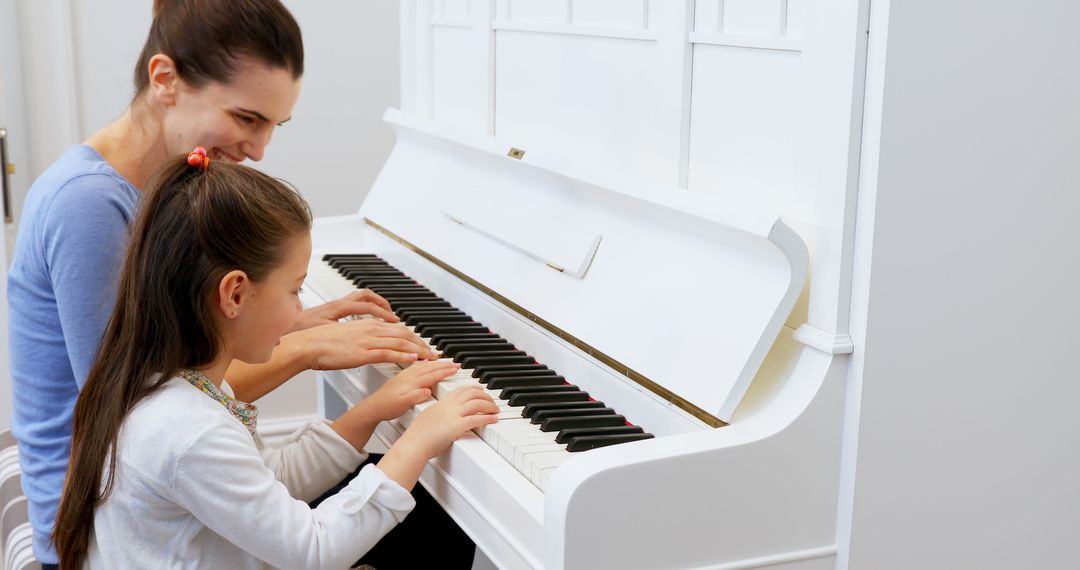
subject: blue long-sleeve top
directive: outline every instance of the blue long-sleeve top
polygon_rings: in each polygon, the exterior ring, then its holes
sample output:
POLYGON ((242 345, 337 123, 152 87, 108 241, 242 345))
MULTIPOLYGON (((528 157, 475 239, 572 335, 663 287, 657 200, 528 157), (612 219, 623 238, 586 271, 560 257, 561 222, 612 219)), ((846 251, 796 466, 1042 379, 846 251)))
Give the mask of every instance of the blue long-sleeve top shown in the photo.
POLYGON ((19 443, 23 490, 28 500, 35 558, 42 563, 58 562, 50 538, 70 453, 73 410, 79 391, 85 382, 115 301, 116 285, 132 218, 141 193, 118 173, 91 147, 79 144, 69 150, 34 182, 26 199, 8 283, 10 360, 14 400, 13 432, 19 443))

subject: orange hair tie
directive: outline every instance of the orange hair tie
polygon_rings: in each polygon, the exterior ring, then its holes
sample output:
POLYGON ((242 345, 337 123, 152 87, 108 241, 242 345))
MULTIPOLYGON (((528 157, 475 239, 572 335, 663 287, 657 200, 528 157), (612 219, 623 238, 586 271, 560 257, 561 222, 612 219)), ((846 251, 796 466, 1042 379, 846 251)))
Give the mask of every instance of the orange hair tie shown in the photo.
POLYGON ((210 160, 204 147, 200 146, 196 146, 193 150, 187 157, 187 162, 190 166, 199 168, 203 170, 208 170, 210 160))

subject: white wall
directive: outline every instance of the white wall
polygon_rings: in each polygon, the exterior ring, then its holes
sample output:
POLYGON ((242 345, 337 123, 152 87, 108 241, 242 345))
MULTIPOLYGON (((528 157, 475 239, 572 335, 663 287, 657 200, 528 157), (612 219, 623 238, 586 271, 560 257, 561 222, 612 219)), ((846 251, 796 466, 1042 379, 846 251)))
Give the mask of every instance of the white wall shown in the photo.
MULTIPOLYGON (((304 33, 306 58, 302 92, 291 122, 277 130, 260 168, 295 185, 310 203, 316 216, 337 215, 356 211, 393 143, 391 132, 381 124, 380 116, 386 108, 399 106, 399 19, 397 2, 332 0, 309 2, 286 0, 304 33)), ((152 2, 123 0, 50 0, 43 2, 24 0, 18 3, 21 29, 36 31, 22 36, 25 89, 32 155, 28 176, 35 177, 68 147, 82 140, 121 114, 132 96, 132 69, 150 24, 152 2)), ((258 402, 264 420, 317 413, 315 386, 310 378, 291 382, 258 402)))
POLYGON ((888 33, 881 126, 872 253, 863 352, 864 366, 849 567, 858 569, 959 568, 1080 568, 1080 547, 1074 536, 1080 525, 1080 432, 1075 415, 1080 396, 1076 359, 1080 236, 1075 218, 1080 209, 1080 76, 1074 72, 1080 48, 1074 30, 1080 7, 1072 2, 990 3, 979 1, 875 1, 874 9, 888 12, 888 33))

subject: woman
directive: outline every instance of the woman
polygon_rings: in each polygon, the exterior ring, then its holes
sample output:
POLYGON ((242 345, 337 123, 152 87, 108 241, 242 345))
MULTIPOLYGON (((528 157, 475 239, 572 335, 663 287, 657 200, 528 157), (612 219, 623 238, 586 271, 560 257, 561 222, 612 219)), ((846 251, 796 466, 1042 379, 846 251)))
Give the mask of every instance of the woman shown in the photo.
MULTIPOLYGON (((133 213, 149 176, 169 157, 203 144, 215 160, 261 160, 274 128, 288 120, 300 91, 304 55, 299 26, 278 0, 157 0, 150 32, 135 69, 136 96, 123 115, 81 144, 70 149, 35 181, 27 197, 8 283, 11 362, 14 399, 13 430, 19 441, 24 493, 28 496, 36 559, 48 565, 58 561, 49 541, 69 454, 73 408, 97 350, 115 298, 115 285, 133 213)), ((396 322, 382 298, 366 292, 300 314, 294 332, 283 337, 269 362, 258 366, 234 365, 228 375, 239 399, 250 403, 305 368, 350 368, 373 362, 403 362, 431 356, 425 345, 402 328, 372 319, 339 323, 337 319, 355 313, 370 313, 396 322)))

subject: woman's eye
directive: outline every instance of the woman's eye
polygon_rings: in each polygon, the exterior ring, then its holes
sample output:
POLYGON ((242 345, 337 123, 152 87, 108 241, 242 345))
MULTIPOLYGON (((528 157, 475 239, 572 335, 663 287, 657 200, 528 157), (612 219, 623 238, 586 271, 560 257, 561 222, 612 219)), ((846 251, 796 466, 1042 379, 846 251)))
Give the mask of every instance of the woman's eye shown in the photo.
POLYGON ((244 115, 236 115, 238 121, 245 125, 251 125, 257 121, 252 117, 244 115))
POLYGON ((299 295, 303 293, 304 289, 301 287, 294 292, 294 294, 299 295))

